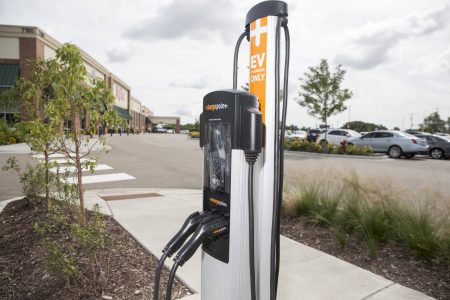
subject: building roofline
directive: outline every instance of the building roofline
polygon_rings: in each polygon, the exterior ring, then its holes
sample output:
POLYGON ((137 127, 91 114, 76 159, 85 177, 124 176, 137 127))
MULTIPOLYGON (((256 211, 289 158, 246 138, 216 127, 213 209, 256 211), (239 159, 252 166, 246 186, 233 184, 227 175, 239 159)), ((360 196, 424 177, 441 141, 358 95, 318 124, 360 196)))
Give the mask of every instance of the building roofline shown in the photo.
POLYGON ((119 83, 129 90, 131 89, 129 85, 124 81, 116 75, 114 73, 110 72, 108 73, 108 77, 112 78, 115 81, 119 83))
POLYGON ((139 103, 139 105, 140 103, 142 107, 143 106, 142 103, 142 101, 141 101, 137 98, 135 96, 131 95, 131 100, 139 103))
MULTIPOLYGON (((20 25, 16 25, 0 24, 0 36, 7 37, 27 37, 36 38, 40 40, 55 50, 64 44, 58 41, 39 27, 35 26, 20 25)), ((88 63, 102 72, 107 76, 110 72, 106 67, 101 64, 77 45, 76 46, 80 49, 83 59, 88 63)))

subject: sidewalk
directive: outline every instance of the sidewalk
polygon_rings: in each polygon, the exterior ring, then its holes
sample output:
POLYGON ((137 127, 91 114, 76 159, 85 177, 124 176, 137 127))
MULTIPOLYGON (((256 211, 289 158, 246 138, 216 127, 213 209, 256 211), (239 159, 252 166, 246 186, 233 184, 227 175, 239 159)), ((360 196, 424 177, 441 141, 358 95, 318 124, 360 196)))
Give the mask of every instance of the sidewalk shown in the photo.
MULTIPOLYGON (((32 154, 32 152, 29 146, 25 143, 16 143, 18 144, 4 145, 0 145, 0 154, 32 154)), ((88 144, 84 145, 85 144, 81 145, 81 149, 80 150, 82 153, 87 151, 90 148, 92 148, 92 152, 97 152, 103 150, 111 150, 111 147, 107 145, 102 146, 101 144, 97 142, 99 138, 93 138, 91 139, 90 139, 88 144)), ((69 142, 67 143, 72 147, 73 151, 74 149, 73 145, 69 142)), ((37 158, 42 157, 44 157, 40 154, 36 155, 37 158)), ((54 156, 57 157, 58 155, 54 156)))
MULTIPOLYGON (((281 261, 278 299, 282 300, 301 299, 315 300, 336 299, 374 300, 383 299, 387 300, 402 299, 408 300, 433 299, 417 291, 405 287, 334 257, 284 237, 281 237, 281 261)), ((201 190, 177 189, 110 189, 108 190, 96 190, 86 191, 85 197, 87 206, 97 203, 101 206, 104 213, 111 215, 147 249, 157 257, 161 256, 161 250, 169 239, 179 228, 189 213, 201 209, 201 190), (121 200, 105 201, 101 198, 105 196, 120 196, 121 200), (127 199, 137 194, 147 194, 135 199, 127 199)), ((196 292, 201 291, 201 251, 197 251, 193 258, 177 271, 177 276, 183 283, 196 292)), ((201 298, 196 294, 183 299, 188 300, 196 300, 201 298)), ((172 262, 168 260, 168 265, 172 262)))

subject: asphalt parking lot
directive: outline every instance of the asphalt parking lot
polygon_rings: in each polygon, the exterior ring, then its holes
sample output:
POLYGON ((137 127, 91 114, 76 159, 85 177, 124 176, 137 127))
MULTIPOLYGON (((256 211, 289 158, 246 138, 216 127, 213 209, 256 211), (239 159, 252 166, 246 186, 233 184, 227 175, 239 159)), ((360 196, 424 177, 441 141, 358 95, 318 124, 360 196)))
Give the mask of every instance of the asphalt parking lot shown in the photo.
MULTIPOLYGON (((153 187, 170 188, 202 188, 202 151, 199 147, 198 141, 181 134, 146 134, 144 135, 116 135, 107 137, 107 144, 112 147, 111 151, 100 158, 98 163, 104 165, 104 169, 96 171, 94 175, 103 175, 107 177, 106 181, 99 180, 85 185, 85 189, 112 188, 149 188, 153 187)), ((293 182, 301 180, 303 176, 322 175, 332 172, 347 174, 355 173, 365 180, 382 180, 410 192, 419 191, 436 195, 450 203, 450 160, 436 160, 421 158, 395 160, 386 158, 376 159, 331 156, 293 152, 286 152, 285 159, 285 174, 286 182, 293 182)), ((20 187, 15 174, 11 172, 1 174, 0 200, 6 199, 20 195, 20 187)), ((24 154, 15 155, 23 166, 32 156, 24 154)), ((10 154, 0 154, 0 166, 4 165, 10 154)), ((87 171, 85 177, 92 176, 87 171)))

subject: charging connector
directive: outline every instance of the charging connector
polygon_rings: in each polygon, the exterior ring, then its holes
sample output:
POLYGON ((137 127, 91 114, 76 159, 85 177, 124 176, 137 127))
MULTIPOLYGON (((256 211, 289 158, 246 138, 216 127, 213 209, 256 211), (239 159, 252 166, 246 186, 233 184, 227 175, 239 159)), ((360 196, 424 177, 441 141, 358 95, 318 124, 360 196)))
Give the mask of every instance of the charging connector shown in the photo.
POLYGON ((216 239, 228 233, 229 223, 226 217, 222 215, 210 215, 199 224, 194 234, 191 238, 180 250, 177 254, 174 259, 175 262, 171 270, 169 277, 168 284, 167 282, 166 300, 171 300, 172 289, 173 283, 177 269, 190 259, 203 242, 207 239, 216 239))
POLYGON ((155 273, 155 280, 153 294, 153 300, 159 300, 159 291, 161 272, 165 261, 167 257, 171 257, 175 252, 179 250, 186 240, 197 228, 201 221, 211 216, 212 212, 210 211, 205 211, 203 212, 195 212, 188 216, 183 225, 180 229, 174 236, 166 245, 163 250, 163 254, 160 259, 155 273))

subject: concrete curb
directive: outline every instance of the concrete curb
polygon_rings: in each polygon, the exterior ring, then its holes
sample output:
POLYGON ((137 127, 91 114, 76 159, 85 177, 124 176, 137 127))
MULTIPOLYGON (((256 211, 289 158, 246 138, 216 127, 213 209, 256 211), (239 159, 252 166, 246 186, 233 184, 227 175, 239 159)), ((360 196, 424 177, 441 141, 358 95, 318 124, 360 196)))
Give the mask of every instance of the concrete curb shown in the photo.
POLYGON ((24 196, 21 196, 17 197, 5 200, 0 201, 0 214, 1 214, 5 207, 10 203, 15 201, 20 200, 24 198, 24 196))
POLYGON ((376 155, 372 156, 349 155, 341 154, 343 155, 336 154, 316 153, 312 152, 296 151, 287 150, 286 149, 285 154, 297 156, 308 156, 319 157, 328 158, 326 157, 333 158, 354 159, 378 160, 383 160, 388 159, 390 158, 386 155, 380 156, 376 155))

